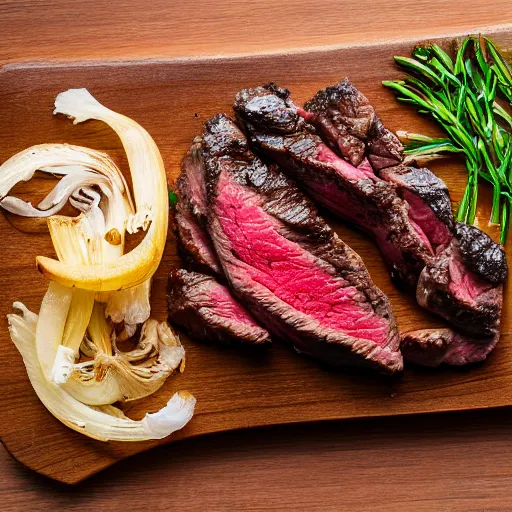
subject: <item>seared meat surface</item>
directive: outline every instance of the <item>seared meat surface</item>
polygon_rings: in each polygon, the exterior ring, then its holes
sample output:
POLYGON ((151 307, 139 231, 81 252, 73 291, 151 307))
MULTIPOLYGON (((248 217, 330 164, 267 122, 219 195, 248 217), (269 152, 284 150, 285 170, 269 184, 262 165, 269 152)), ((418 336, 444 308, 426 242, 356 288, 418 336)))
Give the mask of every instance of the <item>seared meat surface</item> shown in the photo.
POLYGON ((269 334, 266 330, 259 326, 250 313, 234 299, 228 288, 218 283, 213 277, 181 269, 171 271, 168 281, 167 295, 169 316, 172 322, 184 328, 192 337, 201 341, 223 343, 239 343, 249 345, 263 345, 271 342, 269 334))
POLYGON ((271 84, 241 91, 236 95, 234 108, 256 148, 268 157, 273 159, 292 177, 320 204, 342 218, 371 234, 381 250, 395 282, 415 288, 421 270, 434 254, 427 237, 409 215, 409 206, 397 193, 395 186, 360 168, 355 167, 334 153, 312 129, 299 114, 297 108, 290 99, 288 91, 271 84))
POLYGON ((218 276, 222 276, 222 270, 205 225, 206 219, 206 191, 204 181, 204 171, 201 158, 199 153, 201 144, 200 140, 195 141, 182 162, 182 171, 177 181, 177 189, 179 201, 176 207, 175 217, 176 229, 179 241, 179 246, 182 257, 196 268, 218 276))
POLYGON ((426 329, 407 333, 402 336, 401 350, 406 360, 425 366, 436 367, 442 364, 457 366, 483 361, 495 347, 499 339, 499 334, 491 337, 473 337, 455 332, 451 329, 426 329))
MULTIPOLYGON (((439 331, 443 339, 460 340, 469 336, 484 336, 492 350, 498 339, 503 290, 501 284, 508 273, 504 251, 478 228, 454 222, 449 194, 445 184, 428 169, 402 166, 403 153, 401 145, 393 134, 385 129, 367 98, 346 80, 321 91, 302 109, 293 104, 288 91, 273 84, 240 91, 235 98, 234 109, 256 150, 278 163, 312 198, 335 214, 371 234, 379 246, 395 281, 415 290, 420 305, 446 319, 458 332, 439 331), (368 159, 374 168, 369 168, 368 159)), ((475 351, 474 357, 486 351, 475 351)))
POLYGON ((403 159, 403 147, 398 138, 390 131, 384 127, 375 110, 368 99, 346 78, 341 81, 318 92, 311 100, 306 103, 300 113, 307 121, 315 126, 330 144, 337 151, 354 166, 358 166, 366 155, 374 170, 378 170, 399 164, 403 159))
POLYGON ((298 187, 275 166, 267 166, 251 152, 246 138, 230 117, 220 114, 207 122, 203 134, 202 156, 205 170, 208 211, 208 229, 228 281, 238 297, 270 332, 292 343, 299 350, 333 365, 355 365, 375 367, 390 373, 402 369, 402 358, 398 350, 399 340, 393 315, 387 298, 373 283, 360 257, 344 244, 319 216, 312 202, 301 193, 298 187))
POLYGON ((434 260, 423 270, 418 284, 416 297, 420 305, 444 318, 460 331, 474 336, 493 336, 499 333, 503 296, 502 282, 507 273, 506 259, 503 250, 484 233, 477 228, 464 224, 456 223, 455 234, 448 245, 440 250, 434 260), (492 268, 496 274, 489 279, 492 268))

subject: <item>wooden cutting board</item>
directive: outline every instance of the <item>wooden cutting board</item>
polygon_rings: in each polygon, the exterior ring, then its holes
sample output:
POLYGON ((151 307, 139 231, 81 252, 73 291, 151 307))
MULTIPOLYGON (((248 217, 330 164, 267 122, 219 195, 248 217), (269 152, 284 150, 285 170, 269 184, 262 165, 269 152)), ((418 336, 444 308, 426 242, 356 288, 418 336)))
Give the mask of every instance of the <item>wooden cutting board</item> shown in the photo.
MULTIPOLYGON (((147 411, 158 410, 176 390, 189 390, 198 400, 195 418, 181 431, 159 442, 129 443, 98 443, 67 428, 47 412, 32 390, 21 359, 8 334, 5 314, 11 311, 11 303, 18 299, 37 312, 48 282, 35 270, 34 260, 38 254, 53 255, 52 243, 43 228, 30 233, 17 231, 4 215, 0 215, 3 271, 0 275, 0 398, 1 402, 0 431, 2 442, 15 458, 34 470, 62 482, 75 483, 121 459, 156 446, 197 435, 241 428, 309 421, 410 414, 494 407, 512 405, 512 364, 511 293, 506 292, 501 342, 486 362, 473 368, 429 370, 408 365, 402 375, 391 378, 372 374, 333 371, 297 354, 279 341, 267 353, 257 356, 237 350, 205 345, 183 338, 187 353, 187 371, 169 380, 153 397, 123 406, 126 414, 139 420, 147 411)), ((272 81, 291 89, 295 102, 302 103, 318 90, 347 76, 370 98, 388 128, 438 134, 437 126, 396 102, 392 94, 381 86, 382 80, 401 76, 393 65, 393 55, 409 55, 414 42, 233 58, 217 58, 119 62, 38 64, 5 66, 0 72, 0 161, 35 143, 66 142, 108 151, 125 171, 126 161, 118 138, 108 127, 96 121, 76 126, 64 118, 52 116, 53 100, 58 93, 72 87, 87 87, 103 104, 136 120, 152 134, 162 153, 170 182, 178 176, 180 160, 204 122, 217 111, 230 112, 235 93, 242 88, 272 81)), ((343 239, 362 256, 376 284, 389 295, 401 330, 439 326, 443 323, 419 308, 413 298, 394 289, 376 246, 364 235, 327 217, 343 239)), ((170 268, 180 266, 174 236, 170 231, 164 259, 154 280, 152 300, 153 316, 164 320, 166 276, 170 268)), ((460 200, 467 176, 462 161, 447 161, 430 166, 447 183, 454 201, 460 200)), ((484 184, 481 194, 480 225, 485 229, 490 208, 490 189, 484 184)), ((49 188, 40 182, 22 186, 35 202, 49 188)), ((512 47, 511 29, 492 34, 495 41, 504 48, 512 47)))

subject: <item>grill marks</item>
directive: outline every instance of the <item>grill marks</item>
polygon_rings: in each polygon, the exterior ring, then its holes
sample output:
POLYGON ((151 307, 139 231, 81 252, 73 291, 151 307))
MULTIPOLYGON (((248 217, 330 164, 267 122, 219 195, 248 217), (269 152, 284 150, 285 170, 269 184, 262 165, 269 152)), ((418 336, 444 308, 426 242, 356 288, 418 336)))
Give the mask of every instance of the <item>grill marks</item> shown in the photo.
MULTIPOLYGON (((477 228, 454 222, 448 190, 443 182, 427 169, 402 166, 403 149, 397 138, 385 128, 365 96, 346 79, 319 92, 301 109, 293 103, 287 90, 271 84, 242 91, 235 97, 234 110, 257 149, 280 164, 319 203, 337 215, 369 233, 378 244, 395 281, 415 290, 419 304, 449 321, 461 334, 441 330, 436 340, 450 340, 450 345, 460 353, 465 343, 472 356, 466 359, 484 358, 498 341, 502 304, 502 284, 508 274, 504 250, 477 228), (485 336, 489 350, 473 350, 472 337, 485 336)), ((429 330, 422 338, 416 332, 414 339, 435 339, 429 330)), ((449 363, 455 359, 447 356, 443 361, 449 363)))
POLYGON ((254 318, 234 299, 227 287, 218 283, 213 277, 181 269, 170 272, 168 283, 168 308, 170 320, 183 327, 196 339, 207 342, 228 343, 240 343, 252 346, 270 344, 270 338, 268 332, 257 324, 254 318))
POLYGON ((328 142, 345 158, 354 166, 359 166, 366 156, 374 169, 378 170, 401 163, 403 159, 403 146, 395 135, 384 127, 376 112, 366 97, 346 78, 336 84, 320 91, 306 104, 299 114, 316 127, 328 142))
POLYGON ((374 319, 372 307, 357 290, 342 278, 336 276, 335 271, 310 253, 302 249, 300 245, 282 236, 272 219, 263 209, 257 195, 230 181, 228 177, 221 175, 219 180, 215 213, 234 253, 240 262, 245 263, 245 269, 249 278, 265 287, 279 299, 303 314, 310 316, 327 328, 340 329, 349 335, 369 339, 380 345, 386 345, 390 325, 382 318, 374 319), (354 308, 354 302, 359 303, 360 307, 354 308))
MULTIPOLYGON (((503 288, 501 284, 494 284, 479 273, 474 272, 467 263, 468 254, 464 249, 458 237, 454 236, 447 247, 441 248, 436 257, 422 272, 417 289, 417 299, 420 305, 444 318, 460 331, 473 336, 492 336, 499 335, 503 296, 503 288)), ((502 264, 506 264, 503 253, 502 264)), ((479 231, 479 238, 484 234, 479 231)), ((492 242, 485 234, 486 240, 492 242)))
POLYGON ((206 124, 202 156, 205 163, 209 210, 209 231, 229 282, 238 295, 265 326, 279 336, 291 341, 302 351, 333 364, 346 364, 353 359, 360 365, 376 366, 390 373, 401 369, 402 360, 398 350, 398 339, 393 316, 386 297, 373 284, 360 258, 342 243, 318 215, 312 203, 303 196, 295 185, 281 174, 276 167, 268 167, 248 149, 247 142, 232 120, 219 114, 206 124), (287 200, 277 201, 286 193, 287 200), (315 253, 308 250, 314 245, 315 253))
POLYGON ((227 287, 217 282, 216 278, 223 279, 223 271, 206 227, 206 217, 207 209, 203 162, 200 154, 201 139, 195 141, 182 162, 182 172, 177 181, 179 200, 176 210, 175 220, 180 250, 186 260, 195 272, 183 270, 172 271, 169 276, 167 292, 169 317, 174 323, 186 329, 191 336, 199 340, 224 344, 267 345, 271 342, 269 333, 259 325, 249 312, 236 300, 227 287))
POLYGON ((409 217, 423 231, 433 248, 447 244, 451 241, 454 224, 449 193, 447 188, 443 181, 441 180, 428 169, 401 166, 381 170, 380 177, 386 181, 395 185, 397 192, 409 205, 409 217))
POLYGON ((294 180, 317 202, 370 234, 378 244, 396 283, 415 289, 419 304, 449 321, 458 330, 444 329, 413 331, 402 336, 402 348, 408 360, 433 367, 443 363, 459 365, 483 360, 498 342, 502 302, 502 284, 508 274, 504 251, 479 229, 454 222, 447 187, 429 169, 402 166, 403 148, 394 134, 385 128, 367 98, 346 79, 317 93, 302 109, 293 103, 287 90, 272 84, 241 91, 235 97, 234 109, 239 123, 248 135, 252 147, 272 162, 267 165, 251 152, 245 136, 230 117, 219 114, 206 123, 201 139, 197 138, 184 160, 178 187, 181 199, 176 218, 183 249, 195 268, 201 268, 225 281, 248 310, 237 303, 228 289, 207 275, 170 275, 170 292, 188 307, 178 307, 171 316, 199 338, 246 341, 256 344, 268 342, 268 333, 257 325, 254 317, 272 333, 293 343, 297 350, 335 365, 371 366, 390 373, 402 369, 399 339, 388 299, 373 283, 362 261, 321 219, 311 201, 299 190, 294 180))
MULTIPOLYGON (((386 260, 392 276, 397 283, 414 288, 422 269, 433 254, 432 248, 421 228, 409 217, 409 206, 396 192, 395 186, 369 172, 367 167, 355 167, 332 151, 313 130, 290 99, 288 91, 271 85, 240 91, 235 98, 234 109, 256 147, 266 155, 280 164, 284 170, 297 180, 314 199, 340 217, 352 223, 372 235, 386 260)), ((351 128, 352 133, 362 133, 369 140, 379 132, 381 125, 372 108, 365 105, 355 113, 363 111, 365 116, 359 124, 352 118, 349 124, 347 116, 343 118, 351 128)), ((362 161, 364 153, 355 161, 362 161)), ((317 113, 322 103, 317 102, 317 113)))
POLYGON ((474 363, 484 360, 495 347, 499 339, 499 334, 492 337, 481 337, 477 338, 457 333, 450 329, 426 329, 422 330, 409 332, 402 336, 401 350, 407 360, 424 366, 437 367, 443 363, 456 366, 474 363))
POLYGON ((179 201, 176 207, 175 221, 177 234, 180 242, 179 246, 185 260, 190 262, 195 268, 214 275, 222 276, 221 267, 205 226, 206 220, 206 190, 204 180, 204 171, 199 152, 201 143, 196 140, 183 160, 182 165, 182 172, 177 181, 179 201))

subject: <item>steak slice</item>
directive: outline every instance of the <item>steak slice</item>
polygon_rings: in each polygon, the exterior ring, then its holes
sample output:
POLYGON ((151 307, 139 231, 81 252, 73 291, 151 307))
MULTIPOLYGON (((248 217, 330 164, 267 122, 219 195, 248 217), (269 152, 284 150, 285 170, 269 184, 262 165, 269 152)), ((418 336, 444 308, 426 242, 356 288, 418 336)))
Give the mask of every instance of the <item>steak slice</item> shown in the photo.
POLYGON ((175 221, 183 259, 195 265, 197 269, 217 275, 222 275, 222 270, 207 230, 199 221, 206 222, 206 192, 204 182, 204 172, 199 152, 201 144, 200 139, 195 141, 182 162, 182 172, 177 181, 179 201, 176 207, 175 221))
POLYGON ((454 235, 449 245, 441 250, 436 257, 422 272, 419 280, 416 297, 420 305, 446 319, 461 332, 471 335, 492 337, 498 335, 501 315, 503 295, 503 287, 501 283, 505 280, 507 273, 507 265, 504 251, 487 235, 475 227, 457 223, 454 230, 454 235))
POLYGON ((169 317, 171 322, 185 328, 192 338, 203 341, 226 344, 233 343, 240 343, 250 345, 263 345, 271 343, 269 333, 258 325, 250 313, 233 298, 228 288, 218 283, 213 277, 181 269, 171 271, 168 281, 167 296, 169 317))
POLYGON ((340 240, 318 215, 315 207, 300 191, 296 185, 282 174, 276 166, 268 167, 250 151, 246 138, 230 117, 219 114, 205 124, 202 153, 206 174, 209 231, 227 278, 237 295, 268 330, 293 344, 298 350, 333 365, 353 365, 374 367, 389 373, 401 370, 403 365, 395 322, 387 297, 374 285, 360 257, 340 240))
POLYGON ((420 273, 434 253, 426 235, 410 217, 408 204, 397 194, 395 186, 368 172, 365 166, 357 168, 336 155, 300 116, 287 91, 271 84, 241 91, 236 95, 234 109, 256 147, 265 154, 277 161, 290 175, 294 177, 315 200, 338 216, 351 222, 372 235, 384 255, 392 276, 396 282, 415 288, 420 273))
POLYGON ((504 283, 507 277, 508 269, 505 251, 486 234, 478 228, 474 226, 462 223, 456 223, 455 228, 455 237, 458 241, 460 252, 466 265, 474 272, 483 278, 495 285, 504 283))
POLYGON ((410 332, 402 335, 401 350, 404 358, 408 361, 425 366, 436 367, 442 364, 457 366, 483 361, 495 347, 499 339, 499 334, 489 337, 477 338, 459 334, 450 329, 426 329, 410 332))
POLYGON ((386 167, 395 166, 403 161, 403 146, 397 137, 390 131, 384 127, 375 110, 367 99, 346 77, 345 79, 320 91, 300 110, 300 114, 320 131, 333 148, 337 151, 353 165, 358 167, 366 153, 373 168, 377 171, 386 167))
POLYGON ((196 266, 197 268, 216 275, 222 275, 222 270, 211 241, 207 232, 198 222, 195 216, 184 205, 177 205, 175 218, 180 245, 180 253, 183 259, 196 266))
POLYGON ((448 245, 453 235, 454 223, 449 192, 444 182, 428 169, 403 166, 397 166, 381 170, 379 176, 383 179, 394 184, 399 194, 409 204, 409 216, 413 222, 421 228, 434 248, 440 245, 448 245))
POLYGON ((206 188, 204 178, 204 168, 202 159, 200 154, 202 141, 200 137, 196 137, 184 158, 181 165, 181 173, 177 181, 178 190, 180 194, 180 198, 184 200, 194 215, 203 226, 206 222, 206 211, 207 207, 206 198, 206 188))

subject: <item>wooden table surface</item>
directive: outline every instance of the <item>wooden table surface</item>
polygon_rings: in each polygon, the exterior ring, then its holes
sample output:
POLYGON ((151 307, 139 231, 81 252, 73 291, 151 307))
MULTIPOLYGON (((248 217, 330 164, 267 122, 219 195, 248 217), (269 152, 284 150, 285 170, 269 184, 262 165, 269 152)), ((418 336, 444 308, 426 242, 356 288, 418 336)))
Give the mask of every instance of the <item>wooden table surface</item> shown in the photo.
MULTIPOLYGON (((205 437, 170 445, 123 462, 76 487, 65 487, 35 475, 18 464, 0 447, 0 510, 126 510, 238 510, 437 511, 512 511, 512 408, 487 411, 270 428, 205 437)), ((476 30, 512 22, 511 1, 455 0, 349 0, 324 2, 251 0, 203 0, 174 2, 167 0, 84 0, 80 1, 0 0, 0 63, 52 59, 138 58, 252 53, 313 46, 358 44, 373 41, 413 39, 476 30)))

